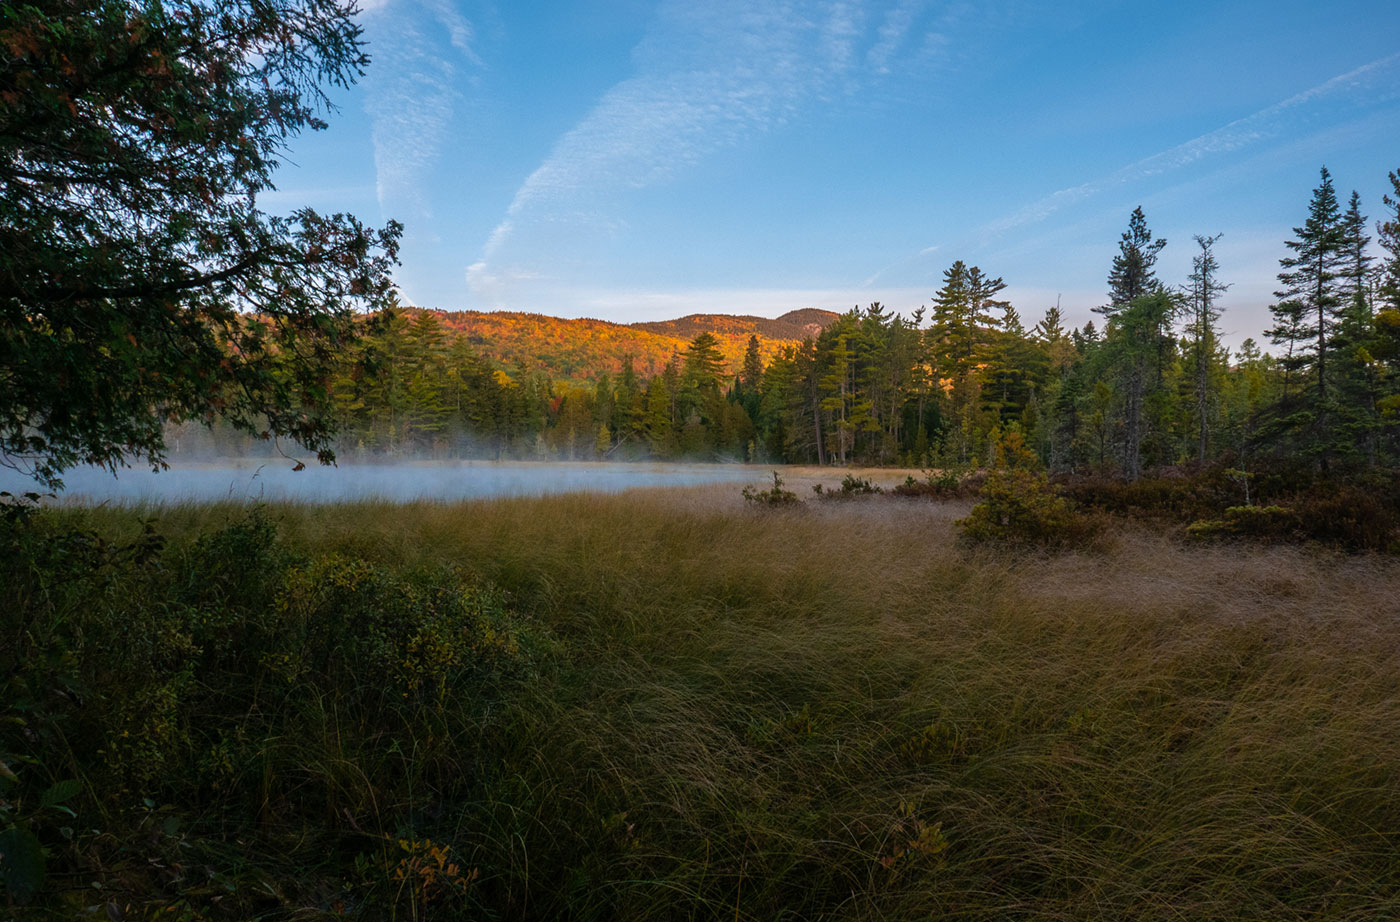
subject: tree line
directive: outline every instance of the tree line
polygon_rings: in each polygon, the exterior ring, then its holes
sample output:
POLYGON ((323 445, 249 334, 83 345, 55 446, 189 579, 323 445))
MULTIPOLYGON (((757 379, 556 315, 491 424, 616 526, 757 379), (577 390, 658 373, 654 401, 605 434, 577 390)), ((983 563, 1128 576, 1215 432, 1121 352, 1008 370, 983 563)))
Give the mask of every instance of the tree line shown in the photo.
POLYGON ((1057 304, 1029 328, 1003 293, 1005 281, 959 260, 948 267, 930 305, 906 318, 876 303, 844 313, 814 337, 784 348, 765 363, 755 336, 739 369, 728 369, 714 336, 702 331, 660 371, 644 379, 627 359, 618 373, 600 373, 590 386, 552 381, 543 372, 494 366, 428 311, 388 311, 346 353, 330 389, 343 455, 410 452, 452 457, 594 459, 701 459, 788 463, 947 466, 989 464, 1001 436, 1014 428, 1054 472, 1100 471, 1135 479, 1150 467, 1221 461, 1244 470, 1256 455, 1290 455, 1319 467, 1397 465, 1400 453, 1400 172, 1391 173, 1386 218, 1376 224, 1377 255, 1356 193, 1342 210, 1330 175, 1324 168, 1303 222, 1286 243, 1268 338, 1271 354, 1250 338, 1232 351, 1219 342, 1220 297, 1228 288, 1215 253, 1219 235, 1193 237, 1193 271, 1176 285, 1158 277, 1155 264, 1167 240, 1153 236, 1141 208, 1133 211, 1107 275, 1109 297, 1097 320, 1069 329, 1057 304))

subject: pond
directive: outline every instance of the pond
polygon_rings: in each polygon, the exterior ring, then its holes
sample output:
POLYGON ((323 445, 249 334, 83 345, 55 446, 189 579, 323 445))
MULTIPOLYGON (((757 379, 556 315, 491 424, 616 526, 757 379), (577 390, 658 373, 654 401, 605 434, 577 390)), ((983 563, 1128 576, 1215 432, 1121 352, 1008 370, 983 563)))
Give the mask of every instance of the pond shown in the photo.
MULTIPOLYGON (((116 477, 102 469, 84 467, 66 473, 63 501, 90 503, 115 502, 147 504, 199 501, 294 501, 319 503, 364 500, 412 501, 425 499, 446 501, 499 496, 532 496, 570 492, 616 492, 633 488, 759 482, 769 475, 770 468, 735 464, 657 463, 460 462, 410 461, 395 463, 344 463, 335 468, 311 464, 296 472, 291 461, 259 459, 211 462, 172 462, 170 469, 159 473, 140 467, 121 470, 116 477)), ((32 480, 0 467, 0 489, 17 494, 34 488, 32 480)))

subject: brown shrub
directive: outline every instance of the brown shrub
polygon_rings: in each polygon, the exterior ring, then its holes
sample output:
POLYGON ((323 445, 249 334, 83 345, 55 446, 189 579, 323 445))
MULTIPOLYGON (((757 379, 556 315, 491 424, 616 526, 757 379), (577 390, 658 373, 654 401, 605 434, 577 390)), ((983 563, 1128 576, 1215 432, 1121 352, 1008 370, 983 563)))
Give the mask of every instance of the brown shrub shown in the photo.
POLYGON ((905 482, 891 488, 888 492, 893 495, 910 498, 925 497, 938 500, 965 499, 977 496, 987 478, 985 472, 959 472, 951 471, 927 471, 923 480, 917 480, 912 476, 907 477, 905 482))
POLYGON ((1303 533, 1310 539, 1354 550, 1388 550, 1400 540, 1400 514, 1395 507, 1393 493, 1349 485, 1314 489, 1295 501, 1295 508, 1303 533))
POLYGON ((1223 518, 1197 521, 1188 527, 1187 535, 1194 538, 1243 537, 1270 540, 1286 539, 1298 536, 1303 529, 1299 517, 1292 509, 1278 506, 1238 506, 1226 508, 1223 518))
POLYGON ((1213 469, 1188 475, 1173 471, 1167 476, 1145 478, 1131 483, 1100 476, 1071 477, 1059 480, 1063 494, 1083 506, 1108 513, 1189 521, 1214 517, 1224 508, 1238 503, 1243 497, 1237 484, 1233 483, 1223 471, 1213 469))

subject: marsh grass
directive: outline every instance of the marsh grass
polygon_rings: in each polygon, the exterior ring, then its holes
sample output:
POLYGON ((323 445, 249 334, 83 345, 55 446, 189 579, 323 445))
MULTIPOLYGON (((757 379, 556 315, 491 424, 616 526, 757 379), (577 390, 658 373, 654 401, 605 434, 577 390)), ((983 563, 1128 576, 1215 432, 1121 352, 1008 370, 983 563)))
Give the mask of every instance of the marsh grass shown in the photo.
MULTIPOLYGON (((176 905, 186 918, 815 919, 1374 919, 1400 916, 1400 563, 1288 546, 1197 546, 1119 524, 1090 551, 1048 552, 959 545, 955 525, 972 504, 873 501, 752 509, 729 487, 456 504, 277 506, 241 550, 210 536, 243 527, 245 509, 223 506, 168 507, 152 528, 165 542, 147 568, 112 570, 112 581, 37 591, 33 572, 6 581, 6 643, 27 658, 27 736, 7 729, 2 746, 29 757, 7 798, 74 775, 84 783, 74 841, 62 838, 57 820, 33 820, 50 853, 51 885, 26 912, 44 918, 107 902, 138 918, 176 905), (91 645, 50 665, 35 638, 66 636, 43 619, 88 629, 174 599, 224 621, 210 628, 148 616, 109 634, 135 644, 142 629, 202 664, 182 680, 180 657, 148 657, 150 675, 122 678, 91 645), (66 733, 112 734, 125 711, 74 704, 65 695, 118 697, 117 679, 166 703, 166 729, 143 742, 162 770, 136 775, 66 733), (441 677, 396 668, 409 647, 392 631, 367 648, 364 626, 442 623, 442 594, 467 593, 467 643, 441 677), (313 644, 249 627, 286 624, 288 606, 335 629, 313 644), (321 588, 330 566, 373 575, 377 588, 362 597, 321 588), (277 659, 311 649, 325 657, 298 672, 277 659), (515 639, 499 651, 481 641, 488 622, 515 639), (209 751, 242 740, 217 771, 209 751), (319 592, 320 608, 292 601, 319 592)), ((45 529, 88 528, 117 547, 144 540, 140 515, 112 509, 46 513, 45 529)))

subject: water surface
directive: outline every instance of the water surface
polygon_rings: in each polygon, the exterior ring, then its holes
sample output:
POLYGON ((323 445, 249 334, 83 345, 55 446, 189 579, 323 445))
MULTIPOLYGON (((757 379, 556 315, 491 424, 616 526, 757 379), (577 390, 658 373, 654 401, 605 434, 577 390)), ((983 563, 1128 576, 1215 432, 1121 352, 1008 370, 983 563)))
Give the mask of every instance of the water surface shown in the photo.
MULTIPOLYGON (((651 463, 446 462, 344 463, 335 468, 311 464, 296 472, 291 461, 262 459, 206 463, 172 462, 170 470, 155 472, 142 468, 124 469, 117 476, 98 468, 77 468, 65 474, 64 501, 90 503, 113 502, 152 504, 194 501, 271 501, 332 502, 377 499, 401 502, 426 499, 446 501, 499 496, 532 496, 571 492, 614 492, 641 487, 687 486, 726 482, 756 482, 769 475, 769 468, 732 464, 651 463)), ((34 488, 32 482, 11 471, 0 469, 0 489, 18 493, 34 488)))

